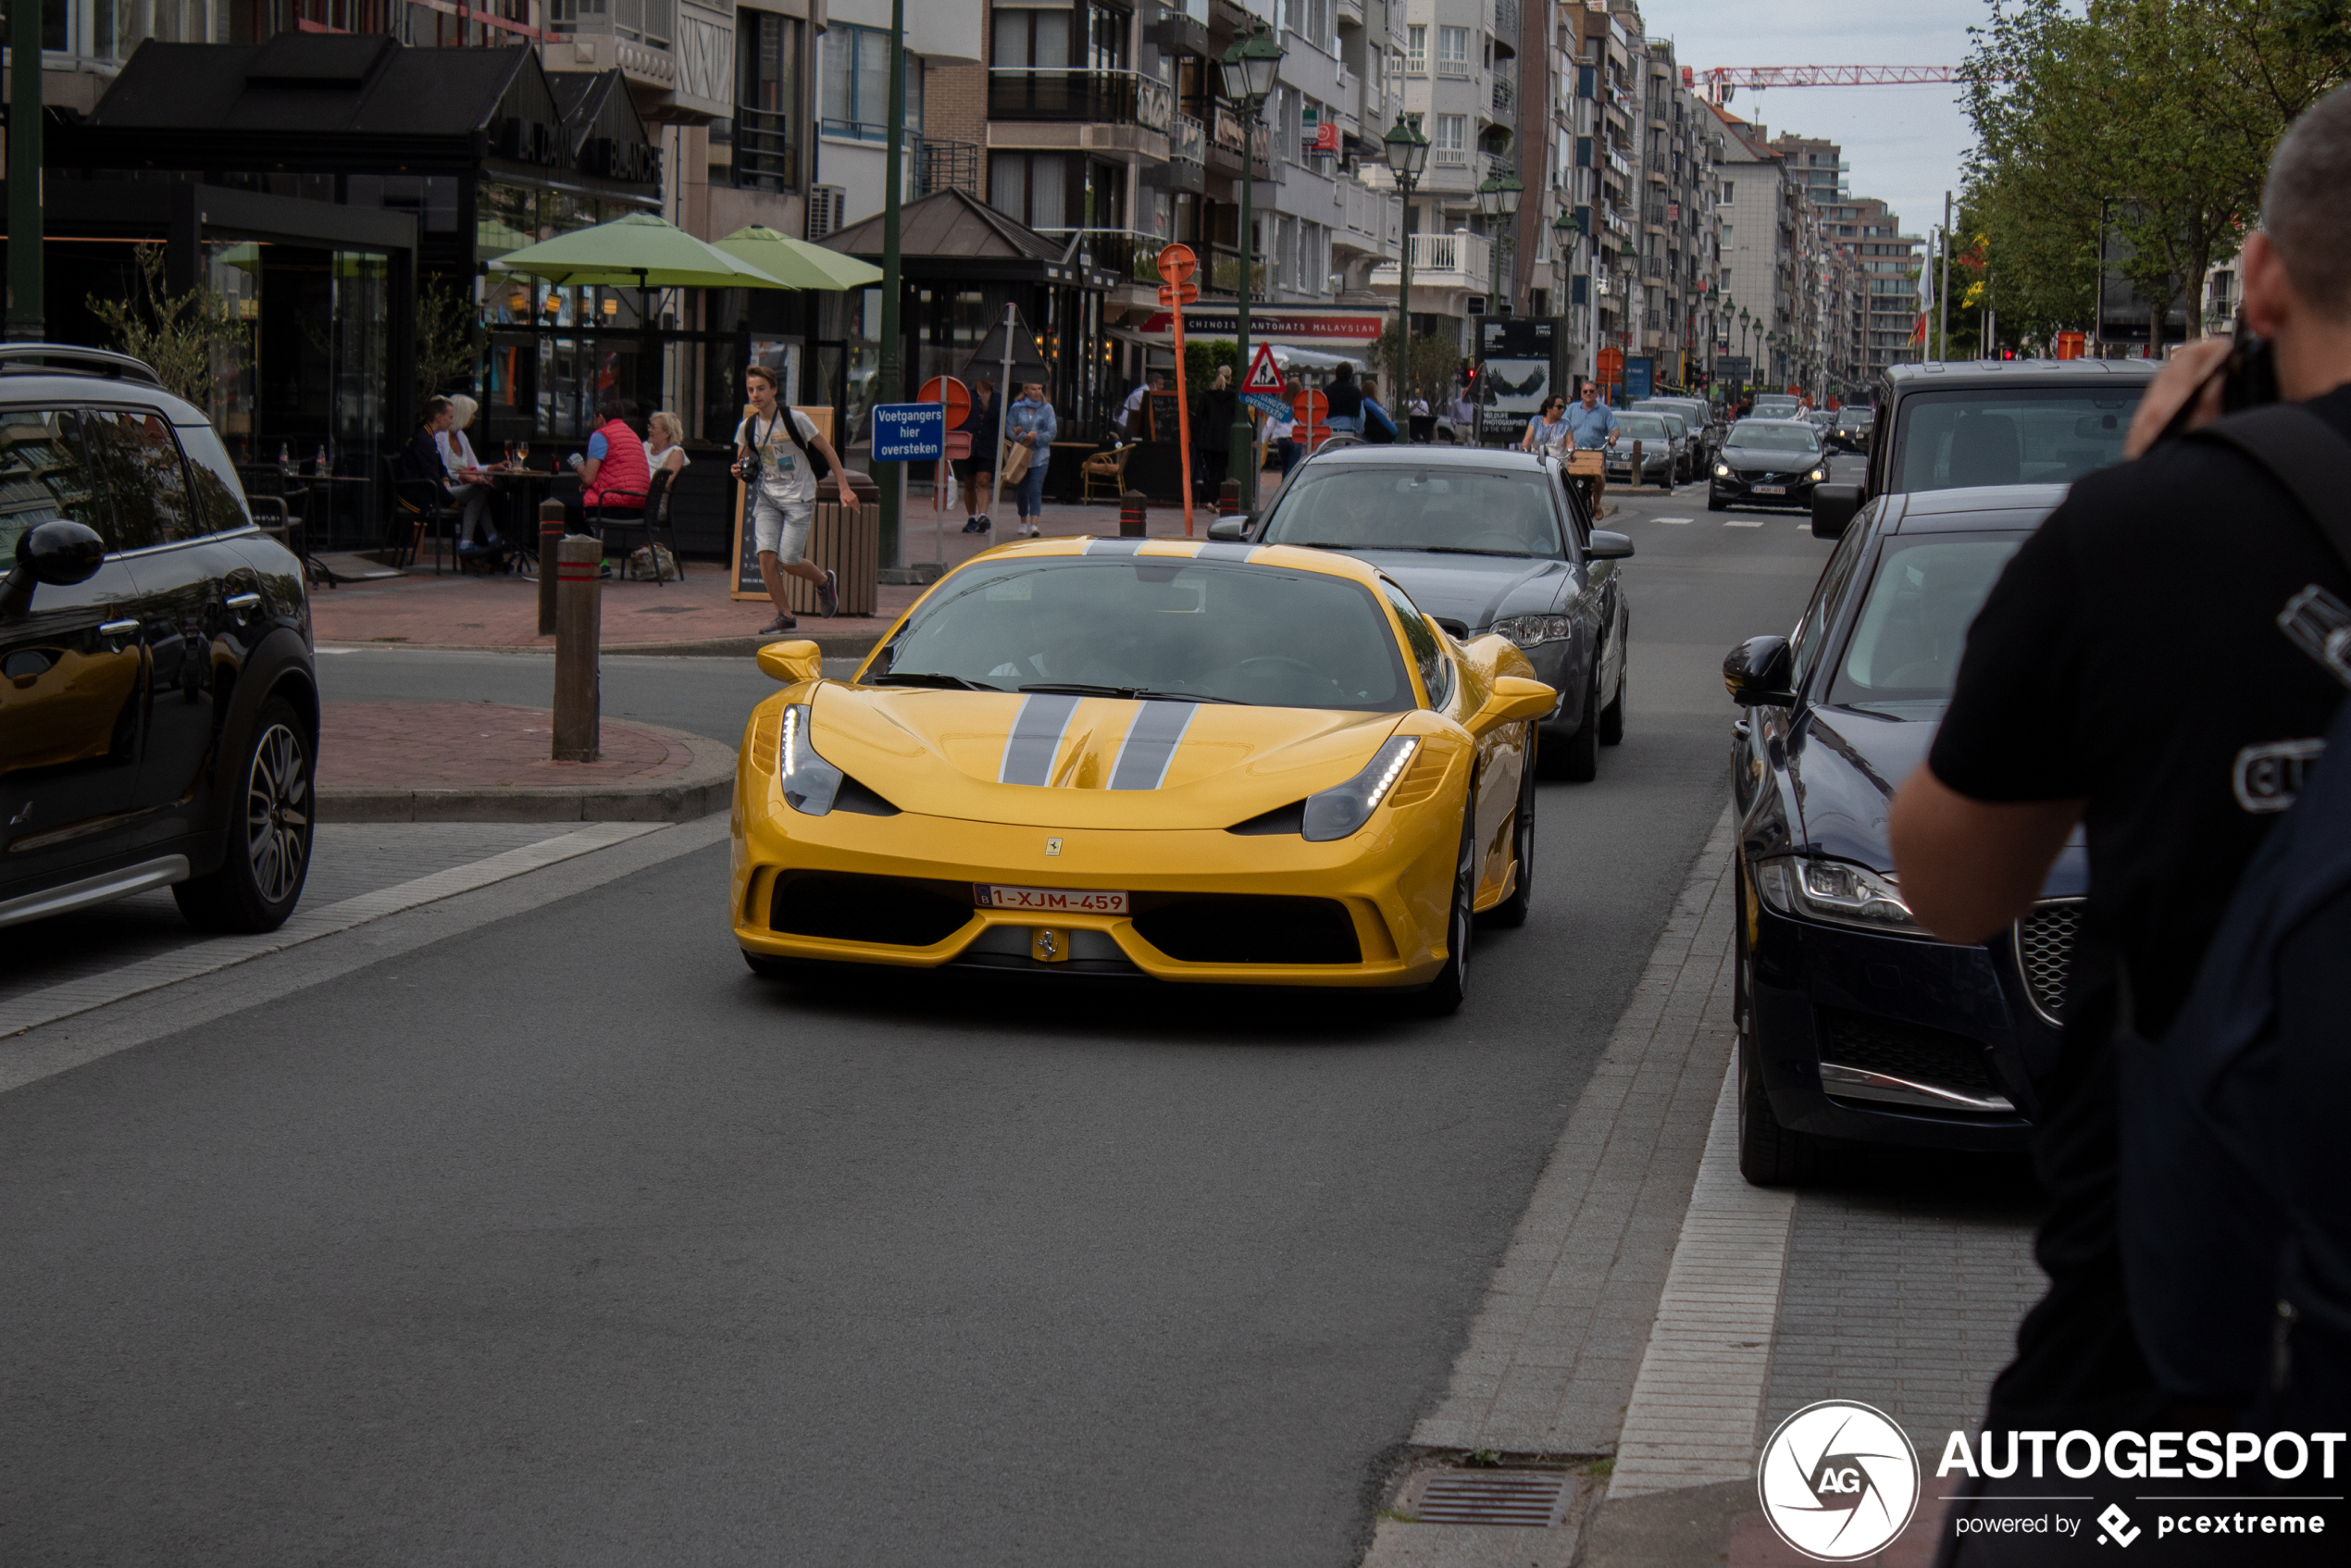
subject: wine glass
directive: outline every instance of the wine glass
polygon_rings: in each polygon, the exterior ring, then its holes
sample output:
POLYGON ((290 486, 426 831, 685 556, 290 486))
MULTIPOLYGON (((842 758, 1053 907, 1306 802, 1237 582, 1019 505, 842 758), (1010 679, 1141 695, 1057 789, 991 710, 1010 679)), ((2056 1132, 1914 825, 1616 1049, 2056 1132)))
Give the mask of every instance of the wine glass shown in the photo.
POLYGON ((529 454, 529 445, 527 439, 516 443, 516 450, 517 463, 523 468, 528 469, 529 454))

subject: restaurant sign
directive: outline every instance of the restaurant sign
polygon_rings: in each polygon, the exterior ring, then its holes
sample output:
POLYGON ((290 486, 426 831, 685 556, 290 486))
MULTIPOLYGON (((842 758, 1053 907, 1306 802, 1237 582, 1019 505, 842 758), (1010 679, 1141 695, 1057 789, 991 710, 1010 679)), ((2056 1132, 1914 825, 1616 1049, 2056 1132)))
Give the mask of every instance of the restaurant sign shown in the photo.
MULTIPOLYGON (((1367 342, 1381 337, 1387 318, 1376 314, 1252 309, 1250 319, 1251 336, 1262 339, 1314 339, 1367 342)), ((1238 326, 1235 311, 1210 306, 1190 308, 1184 313, 1187 336, 1234 336, 1238 326)), ((1173 317, 1164 311, 1149 316, 1140 328, 1146 335, 1168 335, 1173 317)))

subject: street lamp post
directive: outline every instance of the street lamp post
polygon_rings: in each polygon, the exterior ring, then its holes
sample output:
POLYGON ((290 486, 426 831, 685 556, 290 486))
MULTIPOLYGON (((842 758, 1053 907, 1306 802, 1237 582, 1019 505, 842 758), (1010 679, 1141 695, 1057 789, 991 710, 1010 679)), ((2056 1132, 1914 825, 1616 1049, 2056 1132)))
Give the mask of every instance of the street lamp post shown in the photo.
MULTIPOLYGON (((1507 171, 1499 177, 1490 175, 1476 190, 1478 209, 1488 220, 1490 243, 1490 275, 1486 320, 1496 317, 1501 292, 1500 268, 1506 224, 1516 217, 1524 193, 1523 183, 1515 173, 1507 171)), ((1476 433, 1477 442, 1482 445, 1486 435, 1485 408, 1492 403, 1493 393, 1486 365, 1486 327, 1481 323, 1479 341, 1479 428, 1476 433)))
MULTIPOLYGON (((1253 23, 1249 38, 1236 43, 1218 64, 1225 95, 1241 114, 1243 135, 1238 243, 1239 268, 1237 282, 1236 342, 1244 378, 1250 364, 1250 311, 1253 245, 1251 200, 1254 179, 1254 133, 1262 119, 1265 101, 1275 89, 1284 52, 1262 19, 1253 23)), ((1248 404, 1237 399, 1229 452, 1230 475, 1239 482, 1243 507, 1253 507, 1258 470, 1254 435, 1248 404)))
POLYGON ((1561 346, 1561 362, 1567 362, 1566 349, 1571 314, 1570 292, 1574 261, 1574 249, 1583 231, 1572 209, 1563 205, 1552 226, 1553 243, 1553 268, 1558 284, 1557 292, 1558 341, 1561 346))
POLYGON ((1402 193, 1403 205, 1400 252, 1399 310, 1399 356, 1395 373, 1399 384, 1407 383, 1412 374, 1410 305, 1413 220, 1412 193, 1425 168, 1431 143, 1422 130, 1420 114, 1399 112, 1395 123, 1382 139, 1386 162, 1402 193))

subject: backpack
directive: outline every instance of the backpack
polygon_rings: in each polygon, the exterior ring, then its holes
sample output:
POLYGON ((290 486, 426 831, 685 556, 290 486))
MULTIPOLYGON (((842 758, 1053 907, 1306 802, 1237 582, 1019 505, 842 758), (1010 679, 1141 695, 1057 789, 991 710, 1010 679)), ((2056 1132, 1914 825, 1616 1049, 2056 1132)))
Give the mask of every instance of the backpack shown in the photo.
MULTIPOLYGON (((2134 1033, 2125 1006, 2115 1041, 2119 1094, 2117 1225, 2131 1321, 2142 1352, 2166 1394, 2239 1406, 2268 1426, 2332 1425, 2351 1399, 2351 1368, 2341 1356, 2351 1324, 2351 1288, 2339 1261, 2351 1254, 2351 1165, 2341 1139, 2317 1146, 2295 1133, 2293 1085, 2347 1045, 2340 1019, 2351 1015, 2351 963, 2332 962, 2322 982, 2339 1000, 2327 1039, 2288 1038, 2280 1029, 2281 957, 2295 933, 2351 904, 2351 699, 2336 708, 2320 758, 2240 878, 2183 1008, 2159 1045, 2134 1033), (2334 1338, 2306 1345, 2298 1359, 2295 1333, 2301 1323, 2323 1325, 2334 1338)), ((2351 567, 2351 504, 2341 492, 2351 468, 2351 445, 2307 409, 2270 404, 2202 428, 2189 437, 2231 445, 2262 466, 2293 494, 2351 567)), ((2322 632, 2296 640, 2334 655, 2327 661, 2351 685, 2351 659, 2322 632)))
MULTIPOLYGON (((830 475, 831 469, 802 437, 798 429, 798 419, 794 410, 778 403, 776 420, 779 422, 789 440, 808 465, 815 481, 820 483, 830 475)), ((755 435, 759 425, 755 417, 747 417, 747 421, 755 435)))

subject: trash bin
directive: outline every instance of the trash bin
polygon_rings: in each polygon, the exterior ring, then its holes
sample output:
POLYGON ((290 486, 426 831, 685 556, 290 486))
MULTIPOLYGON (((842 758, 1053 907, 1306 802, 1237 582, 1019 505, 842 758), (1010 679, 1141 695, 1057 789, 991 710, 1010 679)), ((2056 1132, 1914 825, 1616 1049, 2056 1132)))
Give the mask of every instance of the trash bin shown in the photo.
MULTIPOLYGON (((805 559, 820 567, 829 567, 837 576, 839 591, 838 615, 872 616, 877 605, 878 506, 871 503, 863 504, 852 516, 835 503, 820 502, 815 509, 805 559)), ((815 616, 819 611, 815 584, 801 577, 786 576, 791 610, 796 616, 815 616)))

